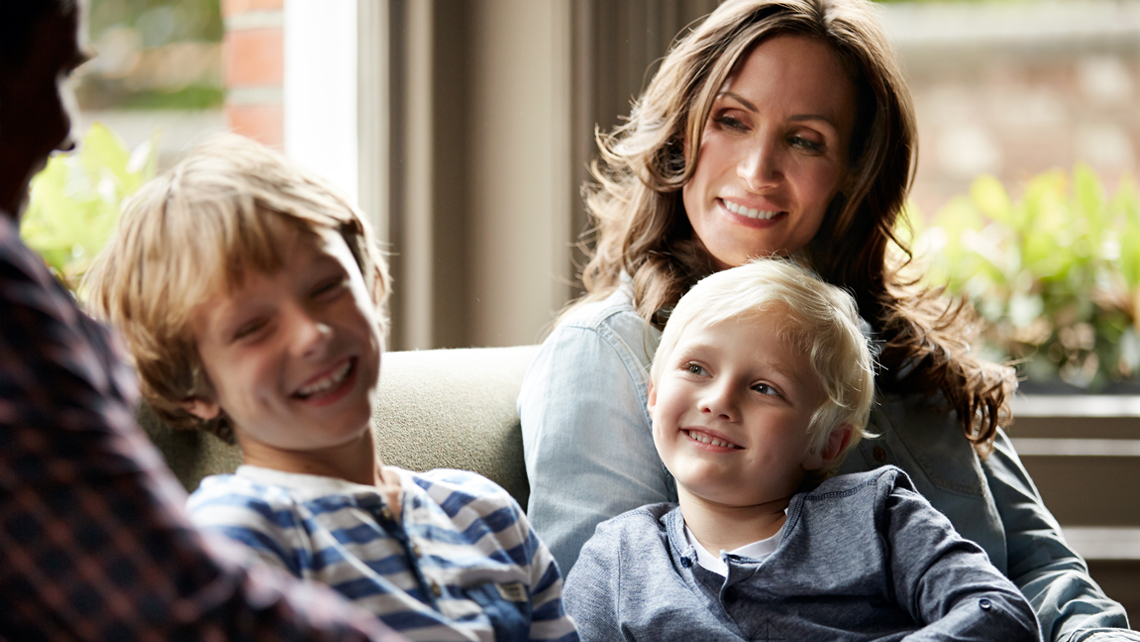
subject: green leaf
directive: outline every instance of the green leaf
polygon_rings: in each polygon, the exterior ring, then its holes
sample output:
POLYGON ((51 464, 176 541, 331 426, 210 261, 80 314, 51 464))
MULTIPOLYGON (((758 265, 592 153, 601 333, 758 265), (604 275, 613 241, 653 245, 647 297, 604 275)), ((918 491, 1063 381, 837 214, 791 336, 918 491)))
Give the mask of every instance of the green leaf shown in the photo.
POLYGON ((977 178, 971 186, 970 195, 975 204, 984 215, 995 221, 1003 221, 1008 219, 1012 212, 1011 202, 1003 186, 995 177, 987 175, 977 178))
POLYGON ((1082 163, 1077 165, 1074 170, 1073 188, 1078 211, 1080 216, 1089 221, 1099 222, 1101 209, 1104 199, 1104 191, 1099 179, 1088 166, 1082 163))
POLYGON ((29 247, 38 252, 67 286, 73 288, 111 235, 123 200, 154 175, 156 168, 157 133, 132 154, 112 131, 100 123, 94 123, 84 136, 78 151, 70 155, 55 155, 32 181, 29 206, 21 222, 21 235, 29 247))

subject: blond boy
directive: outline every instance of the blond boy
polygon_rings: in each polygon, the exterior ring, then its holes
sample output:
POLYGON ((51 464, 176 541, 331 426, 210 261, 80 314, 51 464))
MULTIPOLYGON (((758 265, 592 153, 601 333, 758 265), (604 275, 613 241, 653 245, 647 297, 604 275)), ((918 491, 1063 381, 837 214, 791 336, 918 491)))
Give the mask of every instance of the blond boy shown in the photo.
POLYGON ((371 417, 376 400, 386 320, 382 311, 389 287, 384 263, 360 214, 333 188, 275 152, 238 136, 224 136, 202 145, 168 173, 147 184, 126 206, 117 232, 88 279, 92 305, 123 331, 140 372, 144 397, 173 427, 199 427, 240 445, 244 461, 235 474, 207 477, 187 504, 196 524, 245 544, 262 559, 303 579, 327 583, 412 640, 576 640, 577 636, 560 603, 561 580, 552 556, 531 530, 521 510, 502 488, 473 473, 443 469, 420 474, 381 464, 374 447, 371 417))
POLYGON ((851 297, 789 261, 759 260, 706 277, 681 299, 666 326, 652 366, 648 404, 657 452, 677 483, 679 503, 644 506, 600 524, 567 579, 565 600, 584 640, 896 640, 914 634, 916 639, 1040 640, 1036 616, 1013 584, 991 565, 982 549, 957 535, 948 521, 915 492, 904 472, 894 467, 826 479, 864 432, 873 398, 873 360, 851 297))

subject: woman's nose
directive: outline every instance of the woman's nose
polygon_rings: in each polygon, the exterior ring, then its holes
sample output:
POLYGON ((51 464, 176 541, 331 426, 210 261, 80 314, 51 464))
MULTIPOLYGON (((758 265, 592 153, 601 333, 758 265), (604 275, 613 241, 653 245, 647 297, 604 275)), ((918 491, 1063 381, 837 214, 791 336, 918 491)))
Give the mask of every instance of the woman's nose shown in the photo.
POLYGON ((781 161, 777 145, 772 141, 764 140, 750 147, 738 164, 738 174, 750 191, 758 192, 776 185, 783 174, 780 167, 781 161))

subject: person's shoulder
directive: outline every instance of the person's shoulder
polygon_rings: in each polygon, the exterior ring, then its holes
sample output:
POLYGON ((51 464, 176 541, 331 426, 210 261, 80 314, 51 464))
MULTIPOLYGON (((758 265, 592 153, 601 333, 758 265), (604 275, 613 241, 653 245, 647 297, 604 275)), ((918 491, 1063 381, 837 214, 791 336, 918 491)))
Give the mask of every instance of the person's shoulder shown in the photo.
POLYGON ((585 329, 616 328, 621 329, 643 329, 647 325, 637 312, 630 288, 623 283, 603 299, 581 303, 569 311, 559 322, 555 330, 576 328, 585 329))
POLYGON ((884 484, 891 486, 901 483, 910 486, 909 478, 903 470, 892 464, 888 464, 871 470, 835 475, 825 480, 809 493, 813 495, 823 495, 848 492, 871 486, 884 484))
POLYGON ((205 477, 197 489, 187 498, 186 509, 193 523, 199 528, 221 531, 240 540, 247 539, 247 533, 271 534, 276 540, 286 536, 286 532, 297 529, 303 521, 301 503, 290 492, 288 488, 260 483, 237 474, 221 474, 205 477))
POLYGON ((563 317, 544 342, 535 363, 544 363, 570 373, 577 366, 594 367, 593 359, 580 357, 592 354, 617 354, 631 366, 647 368, 660 337, 661 332, 649 324, 637 313, 628 287, 620 287, 604 299, 581 304, 563 317), (579 357, 573 361, 567 359, 567 354, 579 357))
MULTIPOLYGON (((19 226, 0 211, 0 283, 0 295, 5 312, 4 334, 9 343, 28 355, 49 352, 48 343, 63 344, 65 348, 82 352, 86 343, 98 352, 99 369, 107 370, 112 351, 109 335, 104 328, 81 312, 74 299, 51 273, 42 259, 19 239, 19 226)), ((106 373, 100 373, 94 379, 103 379, 106 373)), ((74 361, 85 361, 82 356, 74 361)))
POLYGON ((274 511, 294 506, 298 501, 287 487, 264 483, 239 474, 226 473, 210 475, 202 479, 197 488, 187 498, 187 509, 192 513, 211 509, 240 507, 274 511))
POLYGON ((7 281, 13 279, 28 281, 32 281, 44 286, 52 281, 49 273, 42 260, 38 260, 34 252, 23 243, 19 236, 19 228, 17 223, 6 213, 0 210, 0 267, 0 277, 7 281))
POLYGON ((889 495, 900 492, 907 493, 915 493, 911 480, 903 470, 893 465, 886 465, 873 470, 836 475, 825 480, 812 490, 802 495, 805 504, 818 504, 833 501, 843 501, 848 504, 862 500, 877 504, 889 495))
POLYGON ((601 567, 608 568, 610 572, 618 572, 617 567, 610 567, 615 563, 624 567, 632 564, 637 573, 666 564, 670 549, 667 522, 668 516, 674 511, 679 510, 676 503, 658 503, 643 506, 618 515, 598 524, 593 534, 585 543, 571 574, 580 566, 601 567))
POLYGON ((490 479, 474 471, 443 468, 435 469, 424 472, 411 471, 390 465, 388 468, 398 473, 404 488, 427 494, 434 502, 448 511, 470 506, 482 514, 490 513, 500 508, 509 507, 513 510, 521 511, 516 501, 502 486, 490 479))
POLYGON ((602 534, 619 537, 625 539, 647 536, 658 538, 664 536, 667 529, 666 516, 678 508, 677 503, 667 502, 662 502, 642 506, 625 512, 599 523, 595 532, 595 536, 602 534))

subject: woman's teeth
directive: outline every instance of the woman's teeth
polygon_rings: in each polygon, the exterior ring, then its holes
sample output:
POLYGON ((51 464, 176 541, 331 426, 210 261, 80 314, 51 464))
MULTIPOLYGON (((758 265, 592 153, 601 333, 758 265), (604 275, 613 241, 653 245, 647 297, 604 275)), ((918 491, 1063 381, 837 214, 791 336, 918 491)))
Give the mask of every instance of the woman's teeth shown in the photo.
POLYGON ((722 200, 725 206, 730 212, 753 219, 769 220, 779 213, 775 211, 763 211, 756 209, 751 209, 746 207, 726 200, 722 200))
POLYGON ((303 398, 307 398, 327 391, 332 389, 343 381, 351 369, 352 365, 352 361, 350 360, 327 376, 297 390, 296 396, 303 398))
POLYGON ((704 444, 712 445, 718 447, 739 449, 740 447, 725 441, 715 438, 703 433, 692 431, 685 431, 689 438, 704 444))

